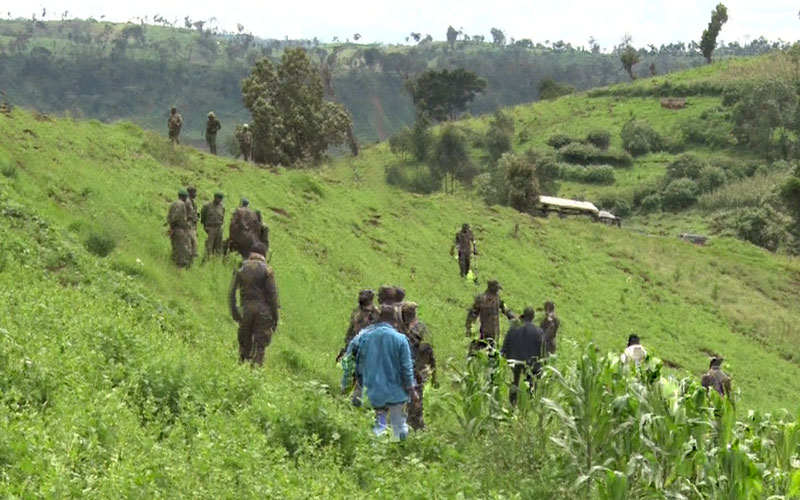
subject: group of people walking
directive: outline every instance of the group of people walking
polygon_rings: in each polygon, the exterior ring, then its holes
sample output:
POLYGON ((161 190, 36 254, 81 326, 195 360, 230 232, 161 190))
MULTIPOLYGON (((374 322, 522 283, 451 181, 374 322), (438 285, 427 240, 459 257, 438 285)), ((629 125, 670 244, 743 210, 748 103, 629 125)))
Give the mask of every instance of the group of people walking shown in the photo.
MULTIPOLYGON (((252 159, 253 147, 253 136, 248 124, 244 124, 236 127, 235 137, 239 147, 239 151, 246 162, 252 159)), ((222 127, 221 123, 213 111, 209 111, 207 115, 207 120, 205 130, 205 139, 211 153, 217 156, 217 134, 222 127)), ((168 136, 173 145, 180 144, 180 133, 184 122, 176 107, 172 106, 170 110, 170 115, 167 122, 168 132, 168 136)))

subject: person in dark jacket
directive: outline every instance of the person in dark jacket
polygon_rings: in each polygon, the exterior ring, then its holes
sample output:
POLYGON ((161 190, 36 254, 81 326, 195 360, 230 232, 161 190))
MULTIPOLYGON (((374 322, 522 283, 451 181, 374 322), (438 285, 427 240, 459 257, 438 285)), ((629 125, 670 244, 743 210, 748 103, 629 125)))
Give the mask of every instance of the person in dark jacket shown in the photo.
POLYGON ((510 401, 512 405, 516 404, 519 383, 523 372, 526 373, 526 379, 531 389, 533 385, 533 377, 541 374, 541 365, 539 361, 543 354, 545 340, 543 331, 533 323, 534 311, 533 307, 527 307, 524 311, 522 316, 523 324, 510 329, 506 336, 501 349, 501 353, 513 367, 513 382, 510 392, 510 401))

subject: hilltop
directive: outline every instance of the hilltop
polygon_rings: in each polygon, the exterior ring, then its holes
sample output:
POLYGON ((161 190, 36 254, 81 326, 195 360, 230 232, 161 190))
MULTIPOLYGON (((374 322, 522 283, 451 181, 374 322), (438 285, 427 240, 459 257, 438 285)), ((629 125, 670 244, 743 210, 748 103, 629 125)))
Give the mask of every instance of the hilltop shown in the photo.
MULTIPOLYGON (((504 207, 488 207, 472 194, 421 196, 386 185, 383 168, 397 162, 385 143, 369 147, 356 159, 340 159, 309 171, 258 167, 181 147, 172 149, 164 138, 131 125, 50 117, 19 109, 0 119, 0 259, 0 401, 5 410, 0 417, 0 491, 12 498, 34 495, 108 497, 146 496, 221 497, 369 497, 377 491, 402 491, 414 498, 553 496, 584 499, 588 493, 570 490, 579 471, 549 438, 562 428, 542 400, 527 417, 496 408, 491 392, 465 363, 464 315, 472 299, 492 276, 501 279, 505 301, 516 311, 554 299, 562 320, 556 369, 594 371, 592 344, 602 352, 619 352, 629 332, 639 332, 646 346, 663 360, 666 372, 695 379, 705 370, 710 354, 723 354, 738 391, 737 411, 795 412, 800 371, 797 355, 800 262, 724 236, 701 248, 676 239, 673 233, 647 235, 575 219, 533 218, 504 207), (398 447, 377 445, 368 437, 369 417, 337 397, 339 372, 334 360, 359 288, 401 283, 429 326, 446 383, 425 393, 429 431, 398 447), (234 325, 227 310, 226 294, 235 260, 217 261, 180 271, 171 266, 164 224, 166 211, 179 186, 195 184, 204 203, 216 189, 224 190, 229 214, 241 195, 263 211, 271 228, 272 260, 281 294, 282 320, 261 372, 237 364, 234 325), (482 251, 475 263, 480 286, 460 280, 448 251, 453 235, 464 220, 473 225, 482 251)), ((609 114, 618 128, 629 111, 656 112, 658 100, 577 96, 514 110, 516 121, 579 135, 566 121, 583 113, 609 114)), ((692 98, 691 114, 713 104, 713 97, 692 98)), ((607 392, 602 402, 632 405, 633 394, 611 401, 607 392)), ((738 442, 715 448, 743 455, 738 442)), ((546 134, 532 128, 531 141, 546 142, 546 134)), ((615 434, 615 443, 632 442, 624 434, 615 434)), ((630 171, 644 175, 645 161, 630 171)))
MULTIPOLYGON (((164 132, 169 106, 178 104, 186 121, 185 139, 196 145, 203 144, 203 127, 207 111, 214 110, 223 123, 221 139, 233 136, 234 124, 250 120, 241 100, 241 80, 247 76, 255 61, 262 57, 278 58, 286 47, 304 47, 331 76, 331 92, 352 112, 356 136, 364 143, 386 138, 414 120, 414 108, 403 86, 404 80, 430 68, 464 67, 488 79, 488 91, 468 108, 474 114, 491 112, 498 108, 539 99, 538 85, 547 76, 582 90, 627 80, 616 54, 605 54, 559 42, 543 44, 527 40, 492 43, 482 37, 461 35, 455 44, 435 41, 429 36, 412 45, 390 46, 344 42, 324 43, 318 40, 290 40, 258 39, 245 29, 235 33, 219 32, 208 23, 197 21, 171 25, 162 19, 160 24, 134 23, 117 24, 93 20, 66 19, 62 21, 22 20, 0 20, 0 90, 7 92, 13 104, 48 113, 69 112, 72 116, 110 121, 124 119, 160 133, 164 132)), ((681 43, 640 50, 642 61, 636 68, 636 75, 663 74, 702 64, 703 59, 695 46, 681 43)), ((734 44, 717 49, 719 58, 763 53, 779 47, 761 38, 744 47, 734 44)))

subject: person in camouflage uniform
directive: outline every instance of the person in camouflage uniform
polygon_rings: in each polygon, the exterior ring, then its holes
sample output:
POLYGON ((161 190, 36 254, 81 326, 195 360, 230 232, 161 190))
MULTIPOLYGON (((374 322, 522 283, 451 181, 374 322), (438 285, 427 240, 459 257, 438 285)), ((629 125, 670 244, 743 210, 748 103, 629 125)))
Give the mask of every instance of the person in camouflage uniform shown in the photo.
POLYGON ((556 350, 556 336, 560 325, 560 321, 555 312, 555 304, 551 300, 544 303, 545 318, 540 322, 540 327, 544 333, 544 337, 545 347, 543 356, 554 354, 556 350))
POLYGON ((501 311, 510 321, 516 317, 511 310, 507 309, 503 301, 499 296, 499 292, 502 288, 497 280, 489 280, 486 292, 477 296, 467 314, 465 326, 467 338, 472 336, 471 328, 476 319, 480 318, 480 337, 471 343, 470 353, 488 346, 493 348, 500 334, 500 326, 499 315, 501 311))
POLYGON ((229 235, 235 249, 239 252, 243 259, 248 257, 254 244, 260 240, 260 224, 256 215, 253 211, 249 209, 249 202, 246 198, 242 198, 241 205, 233 214, 230 223, 229 235))
POLYGON ((414 361, 414 375, 417 386, 419 397, 416 401, 411 401, 408 405, 408 423, 414 430, 420 430, 424 428, 423 401, 423 387, 430 373, 434 387, 438 385, 436 374, 436 364, 432 346, 424 340, 427 334, 427 326, 418 320, 417 313, 418 304, 411 302, 405 302, 402 306, 402 316, 403 322, 406 326, 405 333, 410 345, 412 357, 414 361))
POLYGON ((279 316, 278 291, 274 272, 267 264, 265 259, 266 249, 262 243, 255 243, 251 253, 235 274, 230 290, 229 298, 232 317, 239 324, 238 335, 240 362, 249 361, 258 366, 263 365, 265 349, 269 344, 278 324, 279 316), (241 313, 237 305, 237 291, 238 289, 242 307, 241 313))
POLYGON ((222 225, 224 221, 225 209, 223 203, 224 194, 219 191, 215 193, 213 201, 206 204, 202 207, 200 215, 200 220, 207 234, 207 238, 205 244, 205 252, 204 259, 207 259, 214 255, 222 255, 223 251, 222 225))
POLYGON ((260 210, 256 210, 255 212, 258 222, 258 240, 266 245, 268 253, 270 248, 269 241, 269 228, 267 224, 263 220, 262 214, 260 210))
POLYGON ((336 358, 337 363, 341 359, 351 340, 365 327, 377 322, 378 316, 378 310, 374 304, 374 291, 367 289, 359 291, 358 300, 358 306, 351 312, 350 323, 346 332, 344 346, 336 358))
MULTIPOLYGON (((379 312, 373 302, 374 298, 374 291, 367 289, 359 291, 358 300, 359 305, 351 313, 350 323, 346 332, 344 346, 340 351, 336 359, 337 364, 341 360, 344 355, 351 340, 361 331, 368 326, 378 322, 379 312)), ((351 399, 354 406, 361 407, 362 399, 362 387, 354 371, 352 385, 353 389, 351 399)))
POLYGON ((222 128, 220 122, 216 117, 213 111, 208 113, 207 120, 205 138, 209 146, 211 154, 217 155, 216 139, 216 135, 218 131, 222 128))
POLYGON ((470 271, 472 255, 478 255, 477 249, 474 236, 468 224, 464 223, 461 230, 455 234, 455 240, 450 251, 451 257, 454 253, 455 248, 458 248, 458 257, 461 277, 466 277, 470 271))
POLYGON ((171 204, 167 217, 167 221, 172 248, 172 261, 179 267, 185 268, 190 266, 193 259, 191 243, 191 225, 188 218, 186 201, 188 198, 188 193, 185 189, 181 189, 178 193, 179 199, 171 204))
POLYGON ((248 161, 252 159, 253 145, 253 136, 248 124, 244 123, 241 127, 237 127, 236 138, 238 142, 240 151, 243 156, 244 161, 248 161))
POLYGON ((721 369, 723 358, 719 357, 715 357, 711 359, 709 369, 701 378, 701 385, 707 389, 712 388, 722 396, 730 396, 732 390, 730 377, 721 369))
POLYGON ((402 287, 391 285, 380 286, 378 293, 378 301, 380 305, 390 305, 394 307, 396 311, 395 324, 396 329, 400 332, 405 334, 405 325, 402 319, 402 305, 405 298, 405 291, 402 287))
POLYGON ((197 225, 199 218, 196 202, 197 191, 195 187, 190 186, 186 189, 189 195, 186 201, 187 217, 191 226, 190 236, 192 247, 192 255, 195 259, 198 255, 197 246, 198 248, 197 231, 197 225))
POLYGON ((177 112, 177 108, 173 106, 170 111, 170 116, 168 119, 168 135, 173 145, 180 144, 179 136, 183 122, 181 115, 177 112))

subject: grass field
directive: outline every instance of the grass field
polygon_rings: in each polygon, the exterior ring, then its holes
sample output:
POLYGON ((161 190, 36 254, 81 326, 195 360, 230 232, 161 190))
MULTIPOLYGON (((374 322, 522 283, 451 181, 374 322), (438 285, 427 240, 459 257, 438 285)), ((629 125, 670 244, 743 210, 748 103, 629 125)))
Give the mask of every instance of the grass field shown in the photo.
MULTIPOLYGON (((574 491, 565 477, 575 471, 543 441, 528 449, 514 432, 534 432, 538 427, 515 420, 491 433, 469 433, 457 405, 466 408, 463 322, 467 309, 488 278, 502 281, 506 303, 515 311, 553 299, 562 320, 557 367, 566 370, 583 358, 591 342, 603 353, 621 351, 629 333, 638 332, 647 348, 664 360, 671 373, 696 379, 706 369, 710 353, 724 355, 737 391, 737 411, 796 412, 800 361, 797 354, 800 262, 722 237, 701 248, 679 240, 669 230, 665 236, 648 236, 579 219, 531 218, 508 209, 488 207, 469 196, 415 196, 386 186, 382 168, 395 161, 384 144, 368 147, 355 159, 340 159, 311 172, 264 169, 180 147, 173 150, 164 139, 125 123, 115 125, 46 118, 20 110, 0 120, 0 341, 0 453, 0 496, 15 498, 265 498, 374 498, 375 494, 401 491, 410 498, 586 498, 600 490, 574 491), (403 285, 426 322, 447 382, 425 393, 429 430, 399 447, 378 446, 368 435, 370 413, 353 409, 337 395, 339 371, 334 362, 359 288, 391 283, 403 285), (181 185, 195 184, 203 204, 217 188, 225 191, 229 215, 241 195, 263 212, 271 229, 272 260, 280 290, 282 317, 262 371, 238 365, 234 324, 227 313, 226 294, 235 260, 215 261, 182 272, 171 265, 164 223, 167 209, 181 185), (463 282, 448 251, 454 233, 465 220, 474 227, 481 255, 474 261, 480 285, 463 282), (109 256, 100 259, 85 250, 87 240, 97 236, 117 242, 109 256)), ((580 135, 585 129, 562 126, 577 115, 621 125, 628 114, 660 114, 657 99, 616 103, 613 98, 567 99, 514 111, 518 122, 537 124, 533 140, 542 145, 551 130, 580 135)), ((657 156, 645 159, 618 180, 621 187, 633 185, 664 162, 657 156)), ((713 98, 701 98, 686 113, 714 104, 713 98)))

